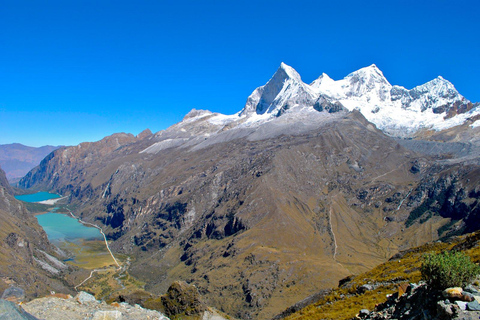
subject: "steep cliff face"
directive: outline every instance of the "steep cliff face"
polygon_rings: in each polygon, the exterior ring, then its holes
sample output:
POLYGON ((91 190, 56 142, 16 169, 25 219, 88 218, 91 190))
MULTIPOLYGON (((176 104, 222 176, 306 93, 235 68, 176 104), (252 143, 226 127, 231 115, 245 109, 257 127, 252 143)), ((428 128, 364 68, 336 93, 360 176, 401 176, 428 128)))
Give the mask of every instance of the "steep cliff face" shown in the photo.
POLYGON ((0 218, 2 222, 0 228, 0 292, 12 285, 19 286, 25 290, 29 298, 45 295, 51 290, 55 290, 63 292, 70 292, 71 290, 61 278, 63 272, 68 271, 68 266, 59 260, 59 252, 49 243, 45 233, 36 220, 24 207, 21 203, 14 198, 5 182, 5 174, 0 168, 0 218))

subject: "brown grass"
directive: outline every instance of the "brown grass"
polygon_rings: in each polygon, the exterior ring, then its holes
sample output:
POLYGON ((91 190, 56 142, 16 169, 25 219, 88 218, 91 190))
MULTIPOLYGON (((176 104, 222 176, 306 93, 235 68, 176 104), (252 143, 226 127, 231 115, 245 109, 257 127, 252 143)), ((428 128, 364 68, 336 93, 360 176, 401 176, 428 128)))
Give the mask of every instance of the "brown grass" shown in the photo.
POLYGON ((420 268, 423 255, 428 252, 440 252, 454 248, 463 251, 471 257, 474 262, 480 262, 480 250, 477 243, 480 242, 480 232, 471 235, 458 237, 447 243, 434 242, 407 251, 397 258, 381 264, 369 271, 356 276, 341 288, 334 289, 331 293, 319 301, 306 307, 295 313, 285 318, 289 320, 306 319, 326 319, 343 320, 353 318, 362 309, 366 309, 373 310, 376 305, 385 301, 388 295, 398 292, 400 283, 413 283, 421 280, 420 268), (361 294, 357 292, 357 288, 365 284, 374 284, 376 289, 361 294))

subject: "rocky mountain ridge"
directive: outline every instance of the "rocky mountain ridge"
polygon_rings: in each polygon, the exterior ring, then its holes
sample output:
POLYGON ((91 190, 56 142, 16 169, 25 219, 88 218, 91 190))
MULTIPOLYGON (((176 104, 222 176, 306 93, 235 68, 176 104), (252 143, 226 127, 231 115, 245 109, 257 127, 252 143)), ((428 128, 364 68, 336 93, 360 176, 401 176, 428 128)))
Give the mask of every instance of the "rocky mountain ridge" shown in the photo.
MULTIPOLYGON (((301 83, 299 74, 284 64, 263 89, 258 88, 247 101, 245 112, 229 116, 193 109, 183 121, 163 131, 138 135, 116 134, 97 142, 56 150, 19 183, 24 188, 50 190, 69 196, 70 205, 83 220, 101 225, 115 250, 135 257, 129 272, 149 284, 146 289, 162 294, 173 281, 180 279, 195 284, 209 305, 240 318, 267 319, 289 305, 319 290, 332 287, 341 278, 364 271, 386 260, 400 250, 452 235, 478 229, 480 170, 477 153, 478 130, 469 123, 428 135, 428 140, 413 140, 433 144, 430 154, 422 153, 422 146, 403 145, 380 130, 355 108, 351 112, 334 84, 330 86, 331 94, 316 98, 314 88, 330 81, 325 74, 315 86, 301 83), (455 143, 469 144, 468 150, 459 149, 455 143)), ((386 103, 379 106, 388 110, 391 89, 379 70, 372 67, 354 74, 338 85, 358 102, 367 101, 365 91, 386 103)), ((432 104, 423 111, 433 113, 432 104)))
MULTIPOLYGON (((480 104, 471 102, 462 96, 449 81, 440 76, 424 84, 410 90, 397 85, 392 86, 384 76, 377 66, 372 65, 353 72, 342 79, 336 81, 324 74, 309 85, 303 82, 299 74, 291 67, 281 62, 281 65, 269 81, 263 86, 256 88, 248 98, 244 108, 235 115, 209 114, 209 123, 213 125, 223 124, 223 129, 257 126, 287 113, 301 113, 310 108, 320 111, 359 110, 367 120, 373 123, 387 134, 400 137, 413 137, 420 130, 443 130, 462 124, 480 114, 480 104)), ((198 116, 203 117, 207 115, 196 112, 198 116)))

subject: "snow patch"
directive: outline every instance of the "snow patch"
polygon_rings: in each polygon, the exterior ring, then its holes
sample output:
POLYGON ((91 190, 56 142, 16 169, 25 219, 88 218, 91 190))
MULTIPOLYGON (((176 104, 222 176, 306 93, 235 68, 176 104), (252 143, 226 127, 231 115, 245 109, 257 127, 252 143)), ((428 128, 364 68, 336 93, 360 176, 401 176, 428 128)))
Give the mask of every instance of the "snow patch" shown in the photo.
POLYGON ((161 151, 170 148, 176 147, 181 145, 190 139, 182 138, 178 138, 180 139, 168 139, 157 142, 143 150, 139 152, 141 153, 156 154, 161 151))
POLYGON ((472 123, 470 127, 473 128, 480 127, 480 120, 476 120, 473 124, 472 123))

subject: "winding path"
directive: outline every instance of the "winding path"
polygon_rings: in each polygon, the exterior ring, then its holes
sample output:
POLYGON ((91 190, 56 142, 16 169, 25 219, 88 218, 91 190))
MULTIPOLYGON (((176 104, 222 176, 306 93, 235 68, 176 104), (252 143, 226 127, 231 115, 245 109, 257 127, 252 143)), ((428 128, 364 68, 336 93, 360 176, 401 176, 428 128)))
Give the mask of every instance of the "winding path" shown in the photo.
POLYGON ((371 181, 370 179, 370 183, 375 181, 380 178, 389 174, 402 168, 408 161, 406 161, 404 162, 400 165, 393 169, 374 178, 371 181))
POLYGON ((105 234, 102 229, 98 226, 94 224, 82 221, 80 218, 75 216, 70 209, 66 208, 69 212, 72 217, 76 219, 81 223, 85 225, 88 225, 96 228, 100 231, 104 238, 104 241, 106 245, 106 247, 114 261, 118 267, 121 267, 117 260, 114 256, 110 248, 105 234))
POLYGON ((332 215, 332 209, 330 206, 329 213, 329 221, 331 234, 334 242, 334 246, 333 259, 338 263, 339 263, 336 259, 337 248, 338 248, 334 231, 333 232, 332 215))
POLYGON ((403 203, 408 197, 411 193, 413 189, 414 188, 410 189, 408 193, 400 202, 397 208, 396 207, 396 211, 398 211, 402 205, 403 203))

